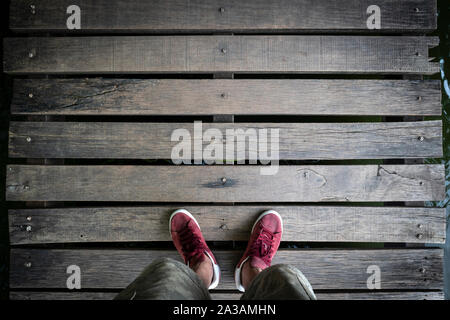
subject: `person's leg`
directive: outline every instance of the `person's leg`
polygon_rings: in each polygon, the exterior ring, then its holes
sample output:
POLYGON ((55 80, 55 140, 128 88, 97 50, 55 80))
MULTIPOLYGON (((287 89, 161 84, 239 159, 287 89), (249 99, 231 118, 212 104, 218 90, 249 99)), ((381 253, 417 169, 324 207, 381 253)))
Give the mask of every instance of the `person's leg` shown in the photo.
POLYGON ((213 289, 218 285, 220 274, 220 269, 200 230, 198 223, 195 219, 187 210, 179 209, 172 214, 169 221, 169 228, 175 247, 182 257, 186 265, 171 259, 164 259, 156 261, 149 266, 138 278, 116 297, 116 299, 210 299, 208 289, 213 289))
POLYGON ((167 258, 157 260, 152 263, 125 289, 116 296, 114 300, 202 300, 211 299, 210 295, 207 288, 204 283, 195 272, 183 263, 167 258))
POLYGON ((250 291, 242 296, 243 299, 286 299, 289 297, 292 299, 315 299, 315 296, 309 283, 300 271, 290 266, 285 265, 281 265, 270 267, 273 258, 277 251, 281 241, 283 226, 281 217, 276 211, 270 210, 262 213, 255 222, 247 248, 236 268, 235 273, 236 288, 242 292, 250 291))
POLYGON ((260 272, 251 282, 241 298, 243 300, 316 300, 316 297, 312 288, 309 282, 303 274, 299 270, 292 266, 283 264, 279 264, 270 267, 260 272))

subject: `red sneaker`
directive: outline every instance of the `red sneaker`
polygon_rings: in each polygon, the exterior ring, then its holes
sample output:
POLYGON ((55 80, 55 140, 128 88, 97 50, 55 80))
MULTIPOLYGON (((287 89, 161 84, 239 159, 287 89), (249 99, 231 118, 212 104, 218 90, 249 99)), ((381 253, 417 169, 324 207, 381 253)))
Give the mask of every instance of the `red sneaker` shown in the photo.
POLYGON ((282 235, 283 227, 282 219, 278 212, 273 210, 269 210, 262 213, 258 218, 253 226, 251 236, 244 254, 235 269, 235 281, 237 289, 242 292, 246 292, 241 281, 241 269, 244 263, 249 259, 250 266, 257 268, 264 269, 268 268, 271 264, 271 262, 280 244, 282 235))
POLYGON ((207 245, 201 232, 199 224, 193 216, 186 209, 179 209, 172 213, 169 222, 169 228, 173 242, 177 250, 183 258, 185 263, 189 266, 190 263, 197 263, 202 261, 207 258, 210 258, 213 268, 213 279, 208 289, 213 289, 217 287, 220 277, 220 269, 214 256, 207 245))

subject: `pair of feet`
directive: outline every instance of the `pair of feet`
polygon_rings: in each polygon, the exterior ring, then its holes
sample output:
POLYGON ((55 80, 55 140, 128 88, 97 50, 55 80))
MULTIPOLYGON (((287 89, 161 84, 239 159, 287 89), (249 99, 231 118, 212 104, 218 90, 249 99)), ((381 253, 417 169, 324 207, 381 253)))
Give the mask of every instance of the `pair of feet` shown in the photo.
MULTIPOLYGON (((196 273, 209 289, 214 289, 218 285, 220 278, 220 269, 216 260, 213 254, 207 245, 205 240, 202 234, 198 223, 191 213, 184 209, 179 209, 172 214, 169 221, 169 225, 171 236, 177 250, 183 258, 185 263, 196 273)), ((262 213, 257 219, 253 226, 251 235, 246 249, 235 270, 235 281, 237 289, 243 292, 248 288, 255 277, 263 270, 270 266, 273 257, 278 249, 281 239, 283 228, 281 216, 275 210, 269 210, 262 213)))

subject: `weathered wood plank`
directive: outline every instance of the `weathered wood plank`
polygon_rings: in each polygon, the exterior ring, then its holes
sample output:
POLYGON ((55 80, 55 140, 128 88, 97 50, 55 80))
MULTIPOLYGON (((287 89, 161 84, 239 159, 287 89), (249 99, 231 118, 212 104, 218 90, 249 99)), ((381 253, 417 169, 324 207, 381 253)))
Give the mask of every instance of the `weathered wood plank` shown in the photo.
POLYGON ((343 201, 348 202, 385 201, 437 201, 445 198, 445 171, 443 165, 365 165, 343 166, 274 166, 278 172, 273 175, 261 175, 261 168, 268 166, 136 166, 45 166, 9 165, 7 170, 6 197, 7 201, 147 201, 170 202, 296 202, 343 201))
MULTIPOLYGON (((375 264, 381 269, 381 289, 429 289, 442 290, 442 277, 443 249, 383 250, 280 250, 274 258, 274 264, 281 263, 291 264, 299 268, 309 280, 314 289, 338 289, 342 290, 367 289, 368 267, 375 264)), ((78 265, 81 270, 81 288, 86 289, 119 289, 127 287, 150 262, 157 258, 168 257, 181 260, 176 250, 111 250, 11 249, 10 285, 11 289, 24 288, 28 289, 41 288, 66 288, 67 275, 66 270, 69 265, 78 265)), ((237 251, 214 251, 222 272, 221 283, 217 289, 235 289, 234 268, 243 252, 237 251)))
MULTIPOLYGON (((418 291, 410 292, 380 292, 378 289, 366 292, 339 292, 333 293, 315 292, 316 296, 318 300, 444 300, 444 292, 440 291, 416 292, 418 291)), ((83 300, 82 296, 78 298, 76 293, 72 294, 68 293, 60 296, 57 294, 50 294, 47 299, 45 294, 37 294, 35 300, 39 299, 41 297, 45 300, 49 300, 54 298, 62 300, 70 300, 72 296, 77 300, 83 300)), ((242 294, 238 293, 226 293, 212 292, 212 300, 239 300, 242 294)), ((97 295, 92 294, 88 295, 89 299, 106 300, 110 300, 115 297, 116 293, 111 294, 107 293, 97 293, 97 295)), ((15 293, 12 297, 16 297, 20 300, 33 300, 34 293, 27 293, 19 295, 15 293)))
MULTIPOLYGON (((369 292, 347 292, 331 293, 315 292, 316 296, 318 300, 444 300, 444 294, 442 291, 408 292, 389 292, 371 291, 369 292)), ((63 292, 41 291, 10 291, 10 300, 112 300, 119 292, 85 292, 81 291, 63 292)), ((242 294, 237 292, 227 293, 212 291, 211 294, 213 300, 239 300, 242 294)))
POLYGON ((284 72, 301 73, 416 73, 431 74, 439 72, 439 62, 429 62, 428 49, 438 44, 439 39, 435 37, 355 36, 126 36, 102 37, 54 37, 4 38, 4 71, 11 74, 44 74, 135 73, 213 73, 222 72, 245 73, 280 73, 284 72))
POLYGON ((15 79, 11 109, 12 114, 36 115, 38 114, 75 115, 209 115, 213 114, 230 115, 371 115, 397 116, 409 115, 438 116, 442 115, 441 102, 441 85, 439 80, 418 81, 390 80, 326 80, 318 79, 260 80, 250 79, 221 80, 133 79, 112 79, 88 78, 86 79, 15 79))
MULTIPOLYGON (((263 210, 274 209, 280 213, 284 222, 283 241, 373 242, 396 242, 445 243, 445 209, 441 208, 344 207, 293 206, 193 206, 186 207, 201 223, 202 231, 207 241, 246 241, 255 219, 263 210)), ((171 241, 170 236, 167 231, 169 215, 178 207, 170 206, 148 206, 144 207, 111 207, 9 210, 10 241, 11 245, 46 243, 152 241, 171 241), (30 225, 31 231, 26 230, 30 225)))
POLYGON ((67 30, 66 20, 70 16, 66 13, 67 7, 75 3, 70 0, 42 0, 35 4, 34 14, 30 7, 30 2, 25 0, 12 0, 10 10, 10 28, 15 31, 28 32, 32 31, 89 32, 178 32, 221 31, 244 32, 259 31, 267 32, 276 31, 331 31, 365 31, 380 32, 433 31, 436 27, 436 17, 437 9, 435 0, 398 0, 394 2, 387 0, 375 1, 381 11, 381 30, 368 30, 367 19, 371 15, 367 13, 368 7, 374 3, 368 0, 327 1, 323 0, 280 0, 276 2, 256 0, 245 1, 233 0, 224 1, 216 0, 154 0, 150 1, 140 0, 129 0, 125 3, 117 0, 80 0, 76 2, 81 11, 81 30, 67 30))
POLYGON ((331 159, 360 159, 437 158, 442 157, 442 121, 438 121, 375 123, 201 123, 128 123, 106 122, 11 122, 9 130, 9 156, 13 158, 93 158, 140 159, 172 159, 172 153, 175 147, 181 143, 177 135, 173 140, 172 135, 177 130, 183 129, 188 131, 189 136, 184 136, 183 141, 190 138, 190 153, 183 156, 193 159, 197 141, 206 148, 213 143, 219 143, 222 150, 221 162, 233 157, 226 149, 227 143, 234 145, 234 159, 238 159, 237 136, 248 140, 247 145, 241 148, 245 153, 245 159, 260 159, 258 152, 261 148, 259 144, 263 141, 260 135, 265 132, 262 138, 266 137, 268 151, 277 151, 280 160, 331 159), (220 130, 219 135, 213 140, 205 135, 212 130, 220 130), (279 139, 272 143, 275 132, 279 133, 279 139))

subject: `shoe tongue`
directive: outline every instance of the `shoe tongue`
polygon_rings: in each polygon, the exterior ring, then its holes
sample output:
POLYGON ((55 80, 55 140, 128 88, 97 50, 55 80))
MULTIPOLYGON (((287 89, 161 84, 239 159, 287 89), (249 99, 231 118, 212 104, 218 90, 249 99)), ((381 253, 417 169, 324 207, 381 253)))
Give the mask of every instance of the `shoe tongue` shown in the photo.
POLYGON ((266 269, 268 266, 261 258, 254 256, 249 259, 250 265, 251 267, 255 268, 266 269))

